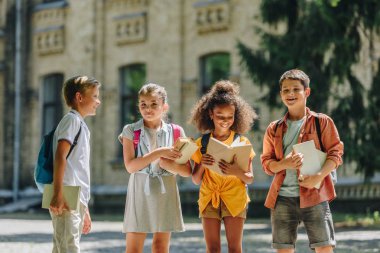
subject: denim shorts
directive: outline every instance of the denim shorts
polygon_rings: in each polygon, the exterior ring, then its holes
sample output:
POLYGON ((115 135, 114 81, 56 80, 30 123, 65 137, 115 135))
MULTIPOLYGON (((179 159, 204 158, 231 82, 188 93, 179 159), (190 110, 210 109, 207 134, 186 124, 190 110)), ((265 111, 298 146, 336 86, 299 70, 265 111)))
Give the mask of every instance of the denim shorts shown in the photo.
POLYGON ((312 207, 304 208, 300 208, 300 197, 288 197, 278 196, 275 208, 271 210, 272 236, 272 248, 277 249, 288 249, 295 248, 295 244, 297 239, 297 230, 300 223, 303 222, 309 239, 309 245, 312 250, 318 247, 330 246, 335 247, 336 243, 332 217, 329 206, 329 203, 326 201, 312 207))

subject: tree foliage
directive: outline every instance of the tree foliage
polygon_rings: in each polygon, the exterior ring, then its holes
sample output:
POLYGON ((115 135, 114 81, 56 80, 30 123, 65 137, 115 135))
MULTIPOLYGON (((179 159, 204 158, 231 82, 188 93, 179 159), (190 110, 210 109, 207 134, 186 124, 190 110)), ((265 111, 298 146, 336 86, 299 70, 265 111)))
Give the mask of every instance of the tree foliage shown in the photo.
POLYGON ((287 70, 294 68, 302 69, 310 76, 312 93, 308 100, 309 107, 315 111, 326 112, 332 116, 340 133, 341 138, 345 144, 345 161, 356 161, 358 171, 363 173, 366 179, 371 178, 376 171, 380 171, 380 136, 380 114, 378 110, 380 106, 380 66, 375 54, 375 41, 380 34, 380 1, 374 0, 352 0, 348 1, 332 0, 262 0, 261 7, 261 21, 272 29, 256 28, 261 40, 260 49, 253 50, 242 43, 238 42, 238 49, 243 63, 255 84, 268 88, 262 99, 271 109, 280 105, 278 80, 281 74, 287 70), (371 78, 369 88, 360 76, 356 76, 352 67, 361 63, 360 54, 364 48, 369 52, 371 65, 368 70, 371 78), (283 33, 273 33, 276 27, 286 27, 283 33))

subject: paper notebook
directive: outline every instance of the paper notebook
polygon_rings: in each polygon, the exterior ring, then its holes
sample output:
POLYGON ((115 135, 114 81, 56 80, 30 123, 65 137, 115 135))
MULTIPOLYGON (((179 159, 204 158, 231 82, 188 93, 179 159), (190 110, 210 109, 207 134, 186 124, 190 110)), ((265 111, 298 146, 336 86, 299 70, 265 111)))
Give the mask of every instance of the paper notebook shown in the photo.
POLYGON ((248 172, 249 168, 250 155, 252 150, 252 145, 245 142, 234 141, 230 146, 212 137, 211 136, 208 144, 206 153, 212 155, 215 161, 212 166, 207 166, 207 168, 212 170, 222 175, 224 175, 218 166, 218 162, 222 159, 230 164, 233 160, 235 154, 237 159, 237 163, 240 168, 246 172, 248 172))
POLYGON ((182 156, 174 161, 178 164, 184 164, 188 161, 198 148, 197 144, 190 138, 184 137, 180 137, 182 138, 178 138, 175 143, 174 146, 176 148, 181 152, 182 156))
MULTIPOLYGON (((65 199, 70 210, 79 210, 80 196, 80 186, 63 186, 63 193, 64 199, 65 199)), ((49 209, 51 200, 53 196, 53 192, 54 192, 52 184, 45 184, 44 189, 42 200, 42 208, 49 209)))
MULTIPOLYGON (((308 141, 293 145, 293 148, 296 153, 301 153, 304 155, 303 159, 303 163, 300 169, 300 174, 303 175, 314 175, 318 173, 320 171, 326 160, 327 154, 317 149, 316 149, 315 145, 314 140, 309 140, 311 141, 308 141)), ((320 183, 315 186, 315 188, 319 189, 320 187, 320 183)))

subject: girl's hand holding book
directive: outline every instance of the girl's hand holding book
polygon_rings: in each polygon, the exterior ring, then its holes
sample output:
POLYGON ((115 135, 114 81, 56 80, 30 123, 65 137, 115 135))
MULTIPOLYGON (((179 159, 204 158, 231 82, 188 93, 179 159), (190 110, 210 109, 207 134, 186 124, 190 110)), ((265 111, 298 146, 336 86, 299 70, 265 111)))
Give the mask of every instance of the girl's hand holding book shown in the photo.
POLYGON ((224 160, 220 160, 218 164, 219 166, 219 167, 223 173, 223 174, 230 175, 239 176, 237 175, 241 174, 245 172, 238 166, 236 156, 236 154, 233 159, 232 163, 229 163, 224 160))
POLYGON ((213 165, 215 161, 213 157, 214 156, 212 156, 208 154, 204 154, 202 155, 201 164, 204 168, 205 167, 213 165))

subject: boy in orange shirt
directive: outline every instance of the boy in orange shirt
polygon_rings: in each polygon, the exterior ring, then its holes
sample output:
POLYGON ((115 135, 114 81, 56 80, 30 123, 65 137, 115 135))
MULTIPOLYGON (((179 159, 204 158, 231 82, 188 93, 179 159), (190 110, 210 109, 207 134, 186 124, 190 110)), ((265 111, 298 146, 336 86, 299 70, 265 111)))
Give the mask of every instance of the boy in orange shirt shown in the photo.
POLYGON ((333 182, 330 173, 342 164, 343 144, 340 140, 338 132, 332 119, 324 114, 312 112, 306 106, 306 102, 311 92, 309 85, 310 79, 302 70, 294 69, 286 72, 280 77, 280 96, 288 111, 282 120, 271 122, 266 131, 263 142, 263 152, 261 159, 264 171, 269 175, 274 176, 265 204, 266 207, 271 209, 272 234, 272 247, 276 249, 278 253, 293 253, 297 236, 297 229, 300 222, 304 223, 311 247, 318 253, 331 253, 336 244, 331 212, 328 205, 336 196, 333 182), (314 140, 317 149, 324 149, 327 154, 326 161, 318 174, 310 176, 300 176, 299 170, 303 161, 303 155, 292 150, 294 144, 310 140, 314 140), (316 128, 316 120, 320 123, 321 134, 320 143, 316 128), (321 182, 320 190, 313 187, 321 182))

